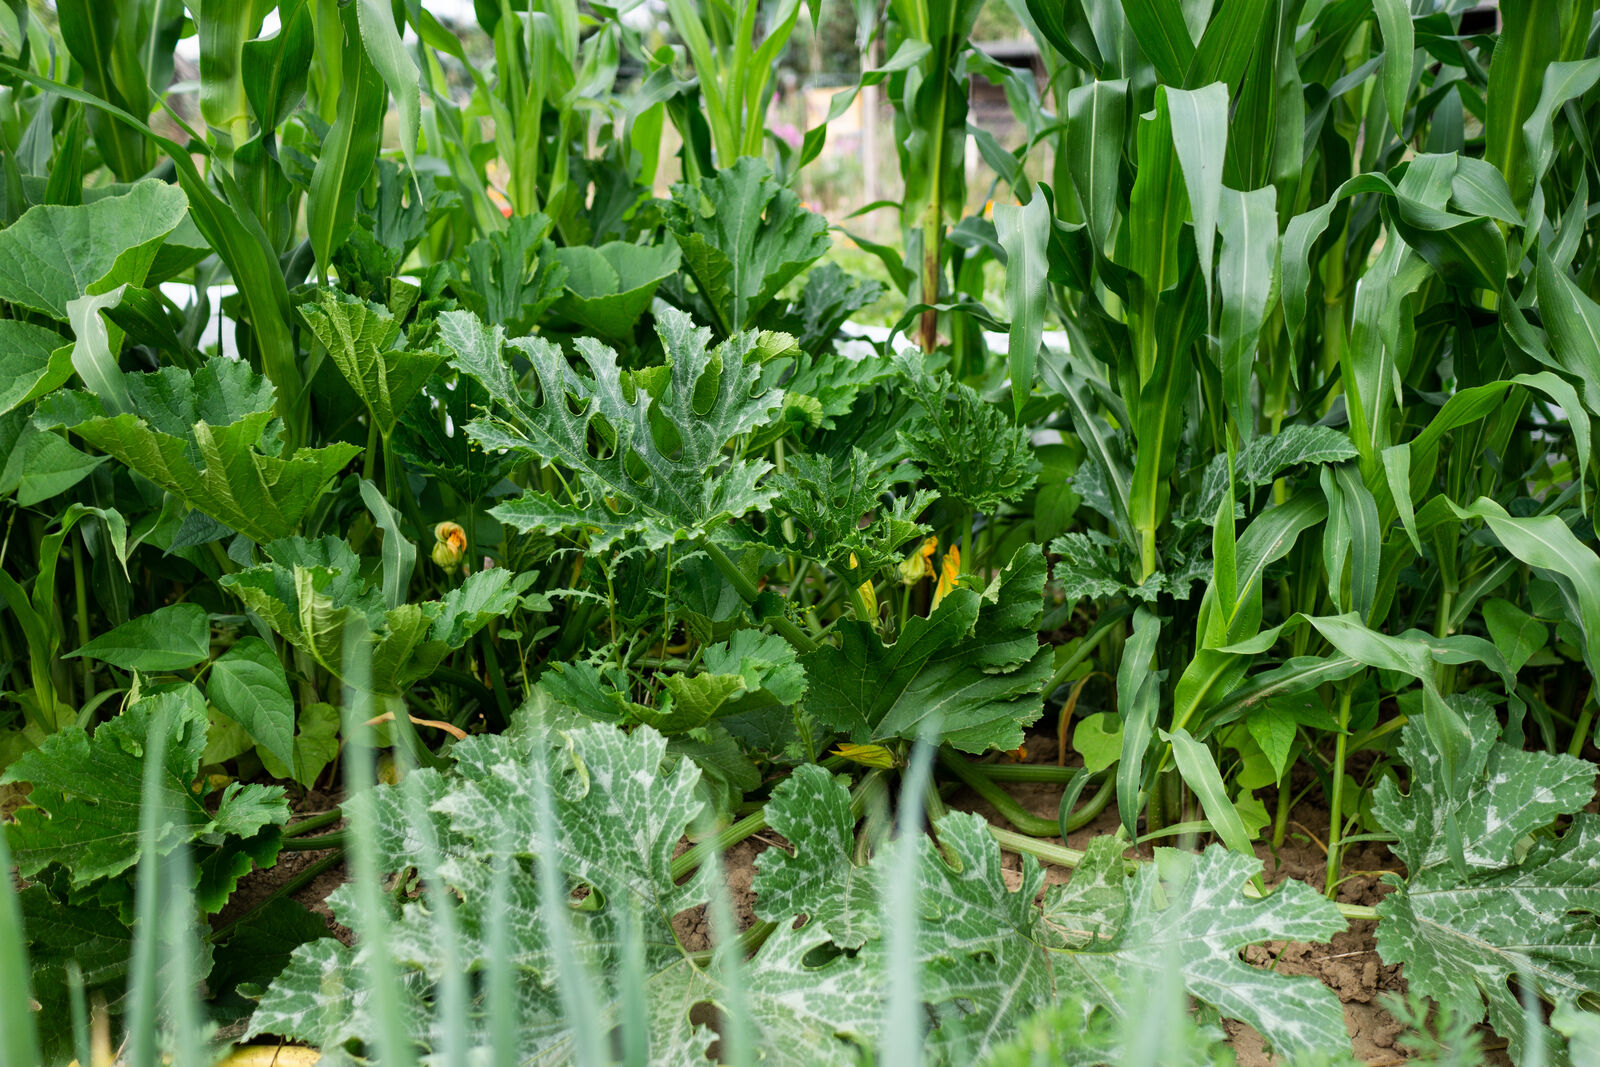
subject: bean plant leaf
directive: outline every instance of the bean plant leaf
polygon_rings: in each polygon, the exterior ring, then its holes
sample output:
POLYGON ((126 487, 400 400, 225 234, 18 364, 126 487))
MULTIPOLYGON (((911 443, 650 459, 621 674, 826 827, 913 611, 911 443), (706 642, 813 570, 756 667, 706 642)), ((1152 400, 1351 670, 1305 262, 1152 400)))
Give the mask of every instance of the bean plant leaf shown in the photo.
POLYGON ((297 716, 297 732, 294 739, 294 761, 281 762, 267 746, 257 751, 267 772, 278 778, 293 778, 308 788, 316 781, 326 767, 338 757, 340 746, 338 735, 341 724, 339 709, 320 701, 299 709, 297 716))
POLYGON ((400 322, 385 308, 329 288, 318 289, 314 300, 302 306, 299 311, 338 369, 367 408, 382 434, 391 433, 396 420, 444 358, 434 352, 413 352, 400 346, 402 330, 400 322))
POLYGON ((1486 628, 1513 673, 1519 671, 1528 660, 1546 645, 1549 639, 1548 626, 1509 601, 1496 598, 1484 601, 1482 611, 1486 628))
POLYGON ((202 512, 261 543, 290 535, 343 467, 360 451, 348 442, 297 450, 288 459, 279 455, 272 411, 272 385, 241 361, 215 357, 193 373, 174 367, 126 377, 134 411, 107 418, 95 409, 99 406, 86 394, 62 398, 56 412, 72 415, 71 431, 202 512))
MULTIPOLYGON (((1467 789, 1453 798, 1447 791, 1443 763, 1428 733, 1413 720, 1402 731, 1401 755, 1410 767, 1409 789, 1404 795, 1392 779, 1382 780, 1373 795, 1373 813, 1380 825, 1400 838, 1392 847, 1408 868, 1403 884, 1379 905, 1378 947, 1386 962, 1404 964, 1410 988, 1468 1019, 1487 1017, 1497 1032, 1509 1038, 1513 1060, 1524 1059, 1528 1032, 1520 999, 1509 983, 1533 983, 1536 994, 1556 1000, 1577 997, 1600 986, 1600 818, 1580 812, 1594 798, 1596 766, 1562 754, 1528 752, 1494 741, 1499 732, 1493 709, 1482 697, 1454 700, 1478 742, 1471 753, 1467 789), (1453 863, 1441 829, 1448 820, 1459 826, 1465 867, 1453 863), (1572 823, 1559 834, 1549 829, 1568 814, 1572 823)), ((1559 1035, 1546 1031, 1547 1053, 1555 1064, 1571 1064, 1559 1035)))
POLYGON ((16 443, 0 466, 0 496, 15 492, 19 506, 29 507, 57 496, 76 485, 106 461, 106 457, 89 455, 72 446, 61 434, 48 430, 38 430, 31 424, 25 424, 16 443))
POLYGON ((566 502, 537 490, 490 510, 495 517, 520 530, 588 529, 591 548, 602 550, 628 534, 636 534, 652 550, 769 505, 776 491, 756 484, 771 466, 766 461, 726 457, 725 447, 736 438, 771 421, 782 408, 783 391, 771 388, 757 395, 759 338, 747 332, 709 349, 710 330, 694 328, 687 315, 659 305, 655 325, 669 362, 660 374, 625 381, 614 351, 589 338, 580 338, 575 344, 591 375, 580 374, 557 347, 536 337, 505 342, 503 332, 458 311, 440 317, 442 342, 455 353, 451 365, 484 386, 497 412, 475 420, 467 431, 484 448, 511 451, 561 465, 575 472, 574 497, 566 502), (537 394, 522 389, 513 371, 507 347, 532 364, 537 394))
POLYGON ((801 659, 811 683, 804 707, 827 726, 848 733, 855 744, 918 736, 925 719, 938 715, 944 740, 968 752, 1015 748, 1022 743, 1022 729, 1043 713, 1041 690, 1050 672, 1050 653, 1037 640, 1046 567, 1042 552, 1035 546, 1023 547, 984 593, 958 588, 947 595, 927 618, 911 616, 895 643, 887 645, 868 622, 845 618, 835 624, 842 638, 839 647, 825 646, 801 659))
POLYGON ((137 617, 67 653, 66 657, 85 656, 123 669, 157 672, 182 670, 195 666, 208 657, 210 650, 209 618, 205 609, 195 604, 184 603, 167 606, 137 617))
POLYGON ((248 785, 231 788, 214 814, 190 787, 199 770, 207 723, 204 701, 193 687, 185 685, 137 699, 123 714, 99 726, 93 736, 72 728, 49 736, 39 748, 23 756, 0 777, 0 783, 27 782, 33 787, 7 832, 19 873, 27 879, 52 863, 62 864, 75 888, 121 874, 138 862, 146 844, 139 833, 144 748, 149 729, 163 705, 169 716, 170 734, 164 755, 162 777, 172 793, 185 799, 174 817, 163 822, 155 840, 155 854, 166 855, 181 844, 194 844, 211 834, 248 838, 269 826, 285 824, 289 813, 281 786, 248 785))
POLYGON ((683 265, 717 319, 719 330, 725 337, 750 328, 783 287, 830 248, 826 219, 802 208, 798 196, 776 179, 762 160, 746 157, 698 182, 673 185, 672 199, 664 205, 666 224, 683 253, 683 265))
POLYGON ((244 637, 212 664, 207 681, 207 698, 225 715, 244 726, 254 742, 289 766, 296 764, 294 740, 295 714, 294 704, 282 664, 272 646, 257 637, 244 637))

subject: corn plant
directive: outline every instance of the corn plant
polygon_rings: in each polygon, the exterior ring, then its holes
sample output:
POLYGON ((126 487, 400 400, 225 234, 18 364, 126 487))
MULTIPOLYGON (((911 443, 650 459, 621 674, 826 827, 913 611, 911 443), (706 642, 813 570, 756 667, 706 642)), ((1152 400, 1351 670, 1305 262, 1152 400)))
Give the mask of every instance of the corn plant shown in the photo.
MULTIPOLYGON (((1520 561, 1583 569, 1593 551, 1560 534, 1541 552, 1535 531, 1587 516, 1590 422, 1572 323, 1590 301, 1570 272, 1594 238, 1571 207, 1587 157, 1557 147, 1583 123, 1568 73, 1590 68, 1589 9, 1551 10, 1539 36, 1514 12, 1492 62, 1471 43, 1442 44, 1459 13, 1376 6, 1227 5, 1191 24, 1174 9, 1131 4, 1087 17, 1079 7, 1029 6, 1041 44, 1055 51, 1053 94, 1064 121, 1056 149, 1055 225, 1033 239, 1050 261, 1051 301, 1070 337, 1072 355, 1047 361, 1043 377, 1092 462, 1084 497, 1106 526, 1059 541, 1068 593, 1142 601, 1127 648, 1142 668, 1117 688, 1124 729, 1118 798, 1128 830, 1145 797, 1155 822, 1179 817, 1168 767, 1175 765, 1213 822, 1244 839, 1213 761, 1190 746, 1243 720, 1242 755, 1266 754, 1281 781, 1290 736, 1307 724, 1282 717, 1293 694, 1315 691, 1335 710, 1329 888, 1336 884, 1346 759, 1368 671, 1397 672, 1421 684, 1420 714, 1453 775, 1477 741, 1447 697, 1467 681, 1466 663, 1503 682, 1514 739, 1522 739, 1526 710, 1505 628, 1473 615, 1520 561), (1556 475, 1533 427, 1555 422, 1563 458, 1556 475), (1497 501, 1530 494, 1542 503, 1514 517, 1497 501), (1482 519, 1499 543, 1464 535, 1469 519, 1482 519), (1279 667, 1251 675, 1260 655, 1282 647, 1279 667)), ((1546 744, 1581 745, 1591 720, 1576 698, 1562 738, 1542 706, 1534 717, 1546 744)), ((1368 721, 1354 740, 1380 738, 1394 727, 1368 721)))

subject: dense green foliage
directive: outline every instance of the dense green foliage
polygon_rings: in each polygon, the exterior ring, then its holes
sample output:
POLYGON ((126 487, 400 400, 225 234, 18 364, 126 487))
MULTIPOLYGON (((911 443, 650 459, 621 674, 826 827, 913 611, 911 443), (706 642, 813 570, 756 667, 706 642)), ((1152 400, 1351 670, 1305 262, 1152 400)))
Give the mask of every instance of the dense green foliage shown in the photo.
POLYGON ((687 1062, 1212 1063, 1226 1060, 1220 1020, 1245 1021, 1294 1064, 1347 1061, 1345 1022, 1328 988, 1245 964, 1240 950, 1270 940, 1324 940, 1364 918, 1411 991, 1390 1006, 1424 1060, 1479 1063, 1481 1019, 1526 1063, 1584 1064, 1600 1051, 1600 825, 1593 816, 1600 602, 1591 418, 1600 412, 1599 20, 1592 0, 1504 3, 1497 28, 1456 0, 1009 0, 1005 14, 1037 47, 1042 79, 974 45, 982 0, 856 3, 860 77, 833 98, 837 120, 870 88, 889 103, 899 192, 896 244, 852 238, 881 279, 841 270, 834 229, 797 191, 827 146, 826 122, 787 142, 768 130, 777 67, 811 3, 476 4, 476 26, 447 28, 423 3, 61 3, 0 9, 0 1051, 7 1062, 90 1062, 90 1015, 108 1021, 128 1063, 203 1062, 220 1034, 310 1042, 331 1062, 687 1062), (1396 861, 1378 906, 1339 900, 1352 842, 1382 842, 1396 861), (727 896, 721 852, 769 827, 743 932, 727 896), (1327 853, 1325 878, 1267 888, 1268 864, 1294 833, 1327 853), (350 874, 330 902, 355 944, 334 939, 291 895, 340 863, 350 874), (299 849, 327 854, 262 902, 234 898, 241 880, 299 849), (1016 766, 1006 755, 1057 725, 1073 766, 1016 766), (1058 819, 1023 811, 1002 783, 1029 778, 1061 787, 1058 819), (1016 121, 1004 138, 975 122, 974 83, 1000 88, 1016 121), (1021 834, 946 806, 955 784, 970 786, 1021 834), (850 320, 892 293, 894 328, 863 333, 850 320), (688 943, 681 919, 703 907, 711 948, 688 943), (1107 814, 1082 852, 1053 841, 1107 814), (1040 859, 1074 870, 1046 889, 1040 859))

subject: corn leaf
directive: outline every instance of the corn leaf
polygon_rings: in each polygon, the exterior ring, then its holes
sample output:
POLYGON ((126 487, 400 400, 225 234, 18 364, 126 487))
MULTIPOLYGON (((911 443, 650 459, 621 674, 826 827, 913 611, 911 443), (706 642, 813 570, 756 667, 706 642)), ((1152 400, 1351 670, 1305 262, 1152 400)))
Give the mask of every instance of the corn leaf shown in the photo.
POLYGON ((695 184, 681 183, 672 188, 672 198, 665 206, 666 224, 683 253, 684 266, 715 318, 719 333, 726 337, 752 327, 783 286, 827 251, 830 243, 825 219, 800 207, 798 196, 775 179, 765 163, 755 157, 745 157, 695 184))
POLYGON ((1006 298, 1011 322, 1008 361, 1015 415, 1019 415, 1031 392, 1046 313, 1047 279, 1046 245, 1051 231, 1050 209, 1043 195, 1035 194, 1027 205, 1019 207, 1004 205, 995 208, 995 224, 1001 246, 1006 252, 1006 298))

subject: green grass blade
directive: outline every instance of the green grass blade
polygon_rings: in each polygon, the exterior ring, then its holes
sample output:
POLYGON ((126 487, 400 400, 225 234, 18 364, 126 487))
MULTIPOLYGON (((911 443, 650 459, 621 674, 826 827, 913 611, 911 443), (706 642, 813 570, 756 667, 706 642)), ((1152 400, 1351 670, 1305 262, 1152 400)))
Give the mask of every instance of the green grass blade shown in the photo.
POLYGON ((914 747, 901 790, 895 838, 883 846, 896 851, 883 901, 888 986, 880 1061, 887 1067, 918 1067, 923 1061, 923 1006, 920 993, 920 966, 917 958, 920 920, 919 852, 923 829, 924 797, 932 778, 932 767, 938 724, 930 721, 914 747))
MULTIPOLYGON (((370 1038, 382 1063, 406 1067, 416 1059, 401 1008, 400 993, 388 945, 389 910, 382 888, 375 828, 366 824, 369 806, 352 808, 348 831, 350 876, 355 885, 356 922, 363 944, 363 963, 359 980, 371 1006, 369 1012, 376 1028, 370 1038)), ((374 752, 371 741, 373 728, 364 725, 373 715, 370 688, 371 652, 357 625, 345 630, 342 657, 345 684, 342 701, 346 796, 358 796, 375 788, 374 752)))
POLYGON ((509 830, 503 826, 492 855, 488 921, 490 926, 489 955, 484 971, 493 1065, 516 1063, 517 1057, 517 1020, 518 1010, 513 967, 509 954, 510 934, 510 878, 514 862, 509 830))
POLYGON ((68 963, 66 970, 74 1050, 79 1064, 91 1063, 91 1051, 90 1024, 85 985, 81 969, 77 961, 73 960, 68 963))
MULTIPOLYGON (((707 853, 706 867, 710 874, 711 892, 707 910, 714 946, 713 962, 718 985, 721 989, 718 1033, 720 1038, 720 1062, 735 1067, 746 1067, 757 1062, 758 1052, 754 1040, 743 974, 744 964, 738 930, 720 853, 714 849, 707 853)), ((702 838, 715 832, 715 826, 707 819, 702 838)))
POLYGON ((406 798, 408 816, 419 837, 417 865, 424 882, 424 890, 444 960, 435 1009, 436 1017, 435 1030, 441 1037, 442 1048, 435 1049, 436 1060, 447 1067, 467 1067, 469 1040, 469 1001, 466 972, 458 953, 461 940, 456 898, 445 884, 441 871, 441 854, 434 824, 414 791, 407 791, 406 798))
POLYGON ((162 908, 160 843, 165 819, 162 776, 166 748, 171 731, 172 715, 168 702, 156 697, 158 708, 153 712, 145 749, 140 814, 141 858, 137 866, 134 935, 128 977, 130 1007, 126 1019, 126 1059, 131 1067, 155 1067, 157 1060, 157 1018, 159 994, 159 952, 162 908))
MULTIPOLYGON (((161 926, 160 930, 165 1014, 172 1033, 172 1059, 175 1064, 204 1064, 210 1061, 202 1020, 203 1012, 198 1001, 200 948, 196 925, 197 912, 192 889, 195 879, 195 869, 187 845, 181 845, 162 860, 161 926)), ((171 817, 181 810, 170 790, 163 790, 162 802, 171 817)))
POLYGON ((0 1057, 8 1064, 31 1064, 40 1062, 30 995, 31 984, 26 948, 27 942, 15 891, 12 864, 4 827, 0 824, 0 986, 5 992, 0 994, 0 1057))
POLYGON ((564 1019, 572 1034, 572 1061, 582 1067, 603 1067, 611 1062, 603 1041, 607 1036, 594 1010, 597 999, 593 980, 574 948, 566 879, 559 865, 561 829, 555 814, 546 755, 541 749, 535 752, 530 763, 539 832, 537 864, 541 911, 556 970, 555 980, 562 1006, 564 1019))

